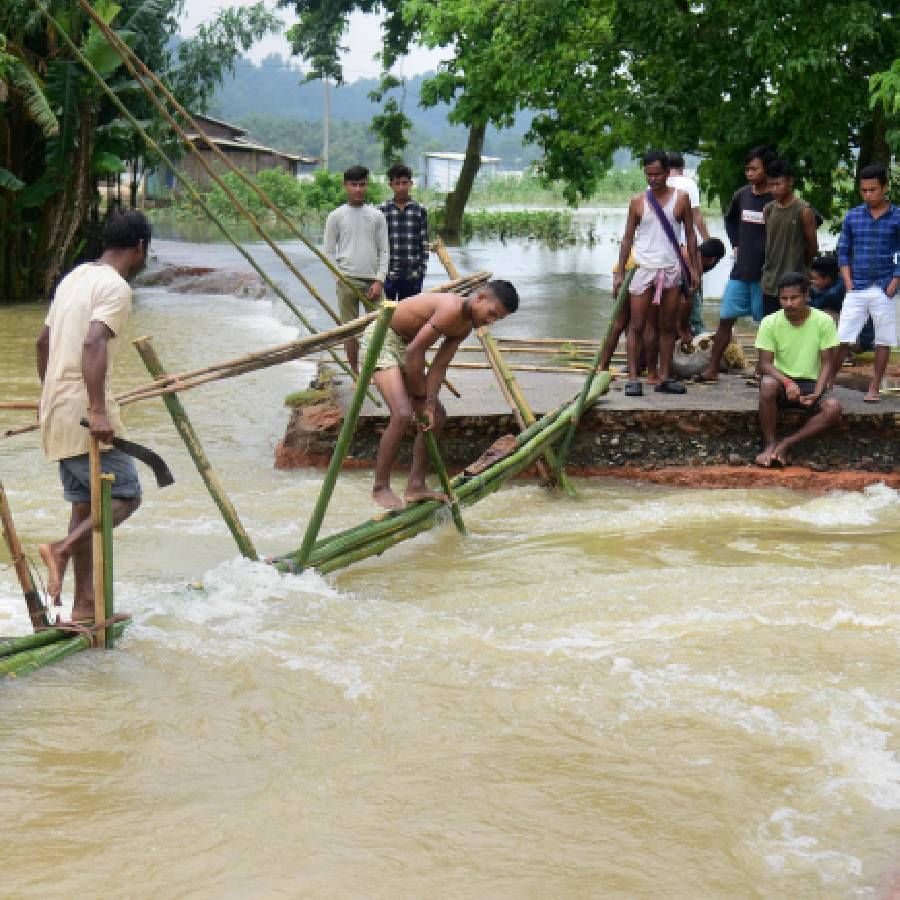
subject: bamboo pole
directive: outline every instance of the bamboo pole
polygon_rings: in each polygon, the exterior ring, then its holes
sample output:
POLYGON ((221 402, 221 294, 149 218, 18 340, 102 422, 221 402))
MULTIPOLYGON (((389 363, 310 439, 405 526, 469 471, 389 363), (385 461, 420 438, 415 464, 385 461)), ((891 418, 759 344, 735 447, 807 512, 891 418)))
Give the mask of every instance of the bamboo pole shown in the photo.
POLYGON ((71 632, 49 628, 31 634, 15 637, 4 638, 0 639, 0 658, 9 656, 28 651, 59 641, 70 636, 71 632))
MULTIPOLYGON (((90 479, 90 501, 92 536, 92 553, 94 616, 96 624, 104 620, 105 614, 105 580, 104 547, 102 525, 102 494, 101 479, 102 475, 99 439, 92 434, 90 438, 89 453, 90 479)), ((93 647, 100 648, 105 647, 105 629, 98 629, 94 634, 93 647)))
MULTIPOLYGON (((216 472, 208 459, 198 436, 179 398, 173 394, 164 394, 163 401, 186 448, 212 498, 216 504, 242 555, 250 560, 257 560, 258 556, 253 544, 243 525, 216 472)), ((154 348, 150 337, 141 337, 132 342, 151 375, 156 378, 165 378, 167 374, 154 348)))
MULTIPOLYGON (((103 621, 110 621, 113 617, 114 613, 113 534, 112 499, 111 495, 112 485, 115 480, 115 476, 110 474, 101 474, 101 529, 103 553, 103 600, 104 610, 103 621)), ((103 642, 108 649, 113 647, 113 629, 109 627, 103 629, 103 642)))
POLYGON ((49 616, 34 583, 15 528, 11 511, 2 482, 0 482, 0 522, 5 542, 8 548, 13 565, 23 593, 32 627, 36 631, 49 625, 49 616))
POLYGON ((628 290, 637 268, 632 268, 626 274, 615 301, 603 341, 597 347, 589 372, 575 406, 574 412, 565 435, 561 443, 557 461, 558 471, 562 471, 577 428, 584 410, 587 404, 587 398, 593 376, 599 365, 602 354, 606 344, 609 340, 617 317, 628 297, 628 290))
MULTIPOLYGON (((355 561, 374 555, 433 526, 443 505, 437 501, 428 501, 391 514, 382 519, 371 520, 318 541, 309 555, 307 565, 324 574, 355 561)), ((515 437, 519 448, 475 477, 458 476, 450 481, 461 505, 469 505, 497 490, 507 480, 530 465, 541 453, 545 445, 559 438, 574 411, 576 401, 571 401, 544 416, 515 437)), ((587 402, 592 402, 608 389, 611 377, 607 371, 593 376, 587 402)), ((282 571, 296 571, 299 555, 298 551, 279 558, 274 564, 282 571)))
POLYGON ((372 376, 392 318, 398 303, 393 301, 385 301, 374 329, 353 395, 344 416, 340 432, 301 546, 296 558, 300 569, 304 568, 317 538, 341 468, 349 448, 364 399, 366 389, 372 376))
MULTIPOLYGON (((190 195, 193 202, 201 208, 227 239, 241 254, 269 287, 292 311, 312 335, 318 332, 287 295, 231 233, 222 220, 212 210, 199 194, 193 184, 178 168, 174 162, 145 130, 134 116, 124 105, 50 12, 41 0, 32 0, 40 12, 55 29, 79 62, 94 79, 113 104, 152 151, 171 169, 174 176, 190 195)), ((357 375, 331 350, 332 359, 355 381, 357 375)), ((380 402, 372 395, 373 402, 380 406, 380 402)))
POLYGON ((34 411, 38 409, 38 403, 35 401, 0 401, 0 410, 7 411, 34 411))
POLYGON ((78 635, 73 637, 68 636, 64 639, 39 648, 0 659, 0 675, 24 675, 51 663, 58 661, 75 652, 86 649, 91 646, 91 638, 87 635, 78 635))
POLYGON ((423 436, 433 466, 438 476, 441 486, 449 501, 452 517, 457 530, 461 536, 467 536, 467 531, 463 521, 458 501, 441 456, 436 439, 432 431, 426 431, 423 436))
POLYGON ((455 281, 463 279, 458 269, 451 257, 442 238, 438 238, 432 245, 435 252, 445 269, 450 278, 455 281))
MULTIPOLYGON (((140 76, 135 72, 129 61, 133 62, 144 76, 159 90, 172 107, 199 135, 213 154, 232 172, 254 191, 262 202, 289 231, 315 255, 337 279, 353 290, 366 309, 373 309, 375 305, 302 233, 293 222, 244 171, 237 166, 210 140, 194 117, 183 107, 165 84, 94 10, 86 0, 79 0, 79 4, 95 23, 116 51, 143 90, 159 109, 161 104, 140 76)), ((182 130, 172 120, 169 111, 161 110, 176 131, 183 135, 182 130)), ((325 307, 324 302, 309 285, 310 293, 325 307)), ((191 146, 193 142, 185 135, 181 138, 191 146)), ((307 286, 303 276, 295 272, 302 282, 307 286)), ((334 320, 339 321, 330 310, 326 307, 334 320)))
MULTIPOLYGON (((486 327, 481 327, 476 333, 501 389, 506 395, 522 430, 535 422, 535 417, 513 373, 503 357, 493 337, 486 327)), ((569 496, 575 496, 575 489, 564 472, 560 474, 555 455, 551 447, 547 447, 543 457, 547 464, 539 463, 542 476, 549 485, 558 485, 569 496)))

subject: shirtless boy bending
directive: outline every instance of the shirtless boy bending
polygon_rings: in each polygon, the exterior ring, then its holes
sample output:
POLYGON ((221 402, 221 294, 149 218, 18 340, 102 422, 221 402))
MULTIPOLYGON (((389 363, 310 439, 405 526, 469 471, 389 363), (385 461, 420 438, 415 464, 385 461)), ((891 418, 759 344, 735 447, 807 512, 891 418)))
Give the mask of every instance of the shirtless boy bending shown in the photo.
MULTIPOLYGON (((419 431, 414 441, 412 463, 404 496, 406 503, 433 499, 446 500, 443 494, 428 489, 425 480, 427 450, 422 432, 432 430, 439 435, 447 416, 438 396, 448 365, 462 342, 474 328, 490 325, 518 309, 519 299, 515 288, 508 281, 496 280, 484 285, 468 298, 450 293, 422 293, 399 302, 377 362, 373 380, 389 407, 390 421, 379 443, 372 496, 375 502, 388 509, 401 509, 406 504, 391 490, 390 477, 404 434, 418 425, 419 431), (440 339, 444 338, 426 373, 426 351, 440 339)), ((360 352, 363 359, 374 330, 374 323, 361 335, 360 352)))

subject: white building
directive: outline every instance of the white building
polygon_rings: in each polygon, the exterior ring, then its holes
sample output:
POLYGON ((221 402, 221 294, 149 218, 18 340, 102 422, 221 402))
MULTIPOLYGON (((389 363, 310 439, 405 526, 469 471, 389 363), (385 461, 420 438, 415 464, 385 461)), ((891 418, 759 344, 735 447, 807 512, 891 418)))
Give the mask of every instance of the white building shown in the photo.
MULTIPOLYGON (((464 153, 442 152, 424 152, 423 157, 423 176, 421 186, 448 193, 454 189, 460 174, 465 157, 464 153)), ((495 157, 482 156, 479 177, 491 177, 496 171, 501 158, 495 157)))

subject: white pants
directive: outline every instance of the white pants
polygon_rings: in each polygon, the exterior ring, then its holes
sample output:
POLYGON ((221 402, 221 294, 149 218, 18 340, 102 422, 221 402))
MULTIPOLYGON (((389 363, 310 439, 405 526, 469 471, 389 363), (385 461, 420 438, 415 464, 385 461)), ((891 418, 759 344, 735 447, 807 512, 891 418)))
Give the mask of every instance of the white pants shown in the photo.
POLYGON ((870 314, 874 325, 874 345, 892 347, 897 345, 895 299, 887 296, 877 285, 861 290, 855 290, 847 293, 842 305, 838 327, 838 338, 841 344, 850 344, 855 343, 870 314))

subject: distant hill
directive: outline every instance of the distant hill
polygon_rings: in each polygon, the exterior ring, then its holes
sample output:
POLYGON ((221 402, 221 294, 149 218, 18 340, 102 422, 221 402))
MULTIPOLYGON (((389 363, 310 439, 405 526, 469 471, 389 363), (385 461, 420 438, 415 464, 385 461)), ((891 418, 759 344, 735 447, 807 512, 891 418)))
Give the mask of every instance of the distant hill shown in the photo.
MULTIPOLYGON (((208 114, 247 127, 253 137, 281 150, 319 156, 322 151, 322 122, 324 114, 324 89, 321 81, 303 82, 304 74, 297 65, 277 54, 272 54, 257 64, 243 58, 211 99, 208 114)), ((330 167, 336 171, 358 161, 376 170, 382 167, 379 142, 368 130, 369 123, 381 110, 381 105, 369 99, 369 93, 377 88, 378 80, 370 78, 330 87, 331 112, 330 167)), ((413 123, 408 150, 403 156, 414 166, 418 165, 422 152, 428 150, 461 152, 465 150, 468 129, 448 123, 449 104, 442 104, 426 109, 419 106, 421 86, 428 74, 409 77, 402 90, 394 93, 403 98, 403 110, 413 123)), ((540 157, 539 148, 522 141, 532 121, 532 113, 520 112, 511 128, 501 131, 489 127, 485 141, 484 155, 501 157, 503 169, 521 169, 540 157)), ((616 165, 629 165, 629 153, 617 154, 616 165)))

